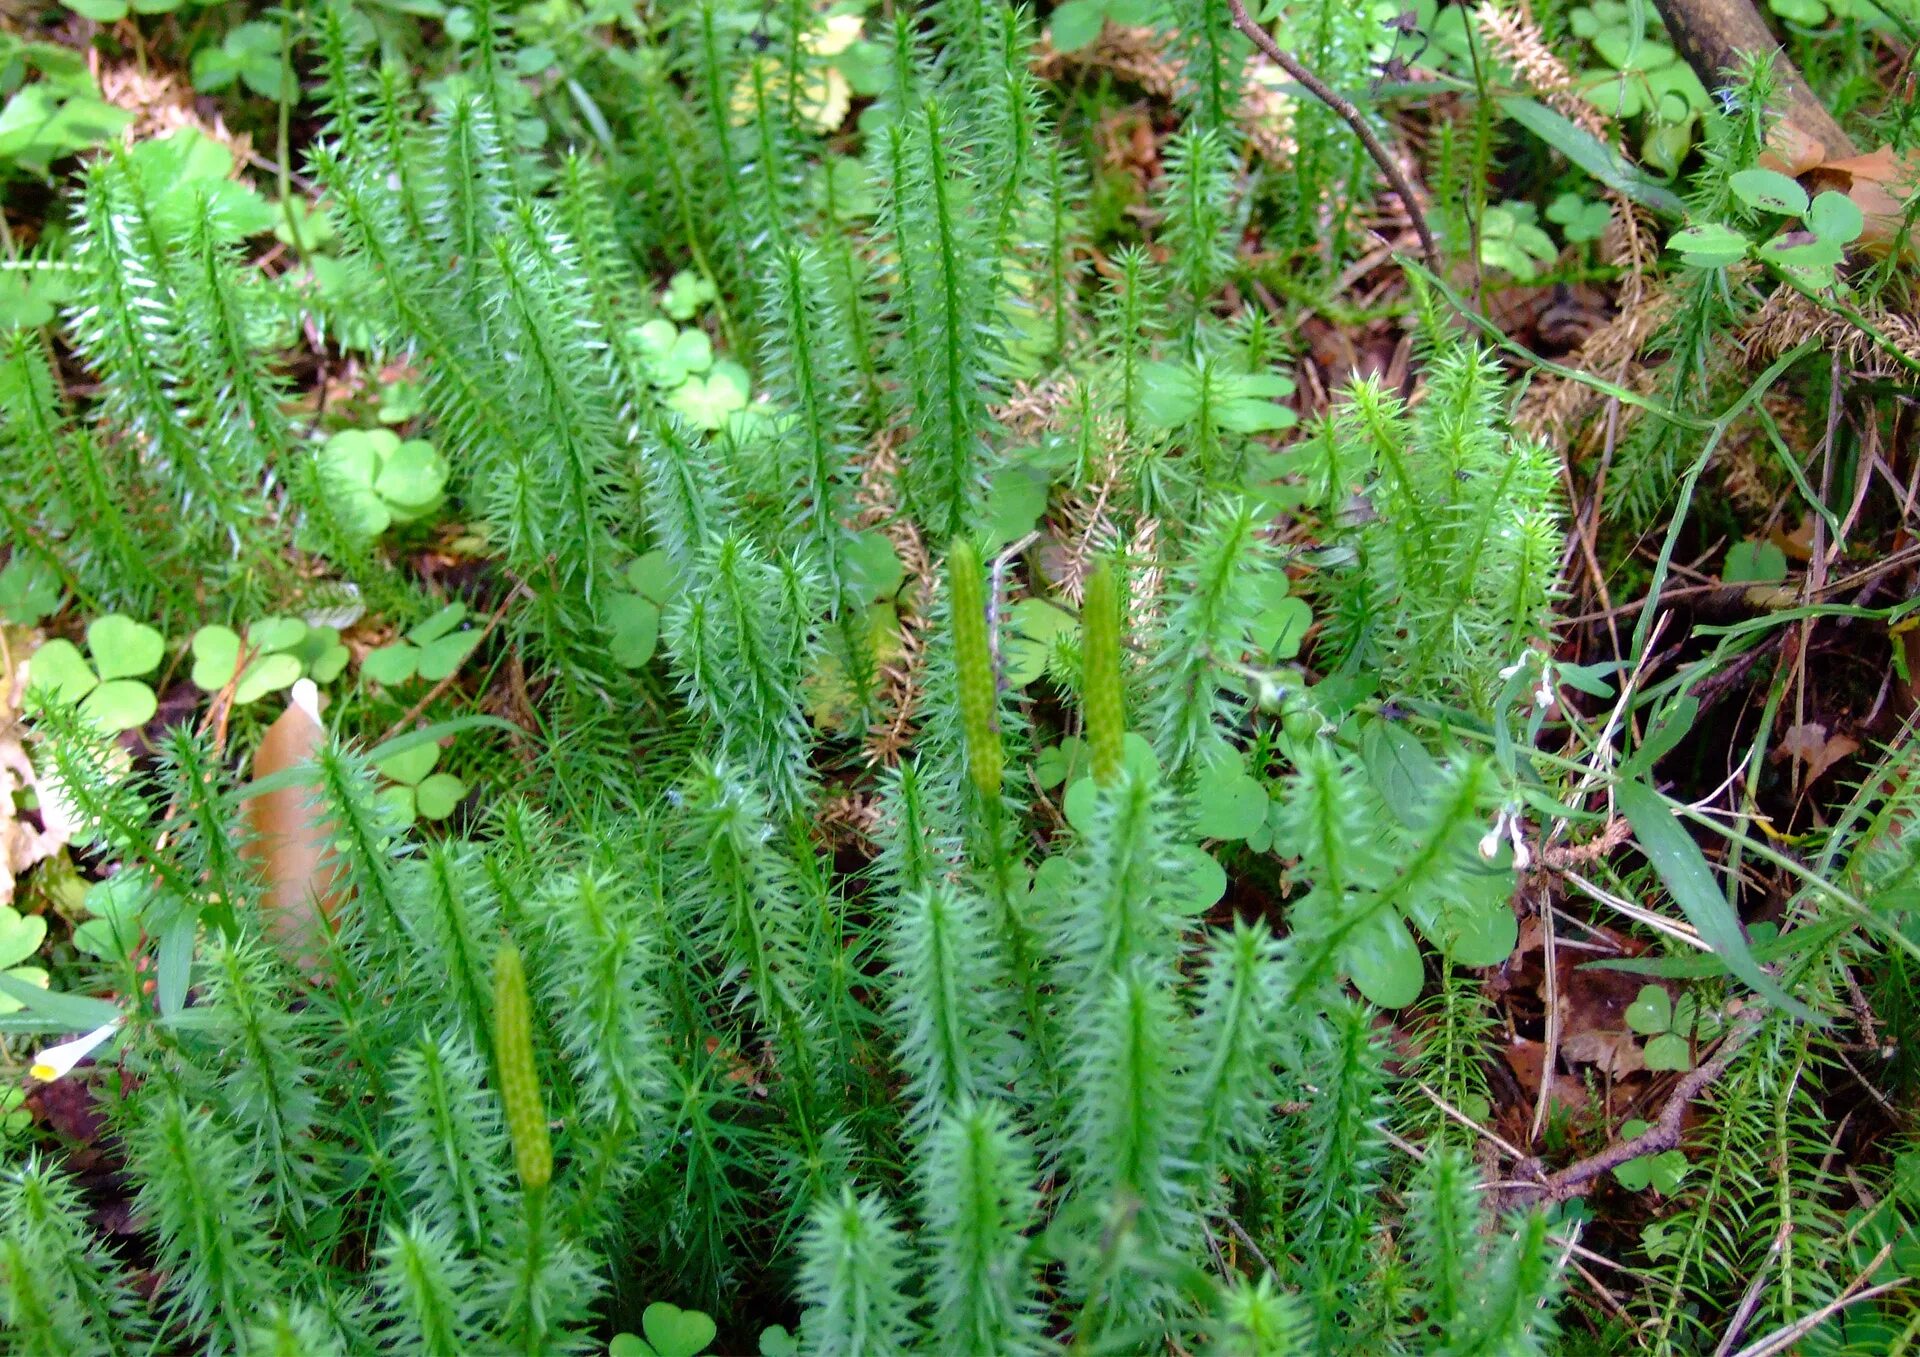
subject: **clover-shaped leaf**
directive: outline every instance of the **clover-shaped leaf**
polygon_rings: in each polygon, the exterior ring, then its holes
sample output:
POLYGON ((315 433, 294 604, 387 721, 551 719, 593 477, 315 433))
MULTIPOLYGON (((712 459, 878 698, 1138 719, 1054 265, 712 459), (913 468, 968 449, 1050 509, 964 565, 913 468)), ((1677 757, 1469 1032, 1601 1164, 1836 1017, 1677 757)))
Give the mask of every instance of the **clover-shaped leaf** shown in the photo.
POLYGON ((249 704, 271 693, 287 689, 302 676, 302 664, 297 656, 286 652, 263 653, 250 661, 235 685, 233 700, 237 705, 249 704))
MULTIPOLYGON (((1668 1150, 1655 1155, 1638 1157, 1627 1161, 1614 1170, 1616 1180, 1630 1191, 1641 1191, 1651 1186, 1665 1196, 1671 1196, 1676 1192, 1688 1168, 1684 1154, 1678 1150, 1668 1150)), ((1619 1135, 1623 1141, 1632 1139, 1648 1130, 1651 1123, 1636 1119, 1621 1124, 1619 1135)))
POLYGON ((1611 208, 1606 202, 1590 202, 1577 193, 1566 192, 1559 195, 1546 209, 1545 215, 1548 220, 1561 226, 1563 237, 1570 243, 1587 243, 1601 239, 1611 219, 1611 208))
POLYGON ((1066 736, 1058 745, 1051 745, 1039 751, 1034 761, 1034 780, 1041 790, 1052 790, 1070 777, 1085 773, 1088 764, 1084 742, 1079 736, 1066 736))
POLYGON ((415 804, 421 819, 440 820, 450 815, 467 794, 467 785, 455 775, 443 772, 436 772, 423 779, 415 788, 415 804))
POLYGON ((657 549, 640 556, 629 565, 624 573, 628 588, 642 597, 659 605, 671 601, 679 576, 678 568, 665 550, 657 549))
POLYGON ((661 615, 659 605, 635 593, 613 592, 606 596, 604 619, 610 637, 609 652, 615 663, 624 668, 637 669, 648 663, 656 649, 661 615))
POLYGON ((133 678, 153 672, 165 653, 165 640, 157 630, 122 615, 110 614, 94 620, 87 628, 88 649, 92 657, 94 669, 102 680, 133 678))
POLYGON ((691 376, 665 400, 665 405, 682 415, 696 427, 712 431, 724 427, 730 415, 746 408, 750 389, 750 381, 744 369, 730 360, 719 360, 705 377, 691 376))
MULTIPOLYGON (((43 968, 19 964, 36 953, 45 938, 47 927, 44 915, 23 915, 10 906, 0 905, 0 970, 17 980, 43 988, 47 988, 48 976, 43 968)), ((25 1005, 9 996, 0 996, 0 1014, 17 1012, 25 1005)))
POLYGON ((892 543, 884 534, 873 529, 855 535, 846 548, 845 564, 850 586, 859 593, 863 601, 869 602, 890 597, 898 591, 905 578, 904 566, 892 543))
POLYGON ((445 459, 427 440, 411 439, 401 442, 388 456, 373 483, 373 488, 387 507, 394 522, 405 523, 416 521, 440 506, 450 469, 445 459))
POLYGON ((1226 840, 1246 839, 1265 823, 1269 810, 1269 798, 1264 786, 1247 772, 1238 758, 1219 760, 1202 768, 1197 776, 1191 795, 1194 832, 1203 838, 1226 840))
POLYGON ((64 639, 54 639, 43 644, 33 652, 28 662, 29 676, 28 690, 45 700, 69 704, 78 702, 99 683, 99 679, 75 645, 64 639))
POLYGON ((681 1308, 665 1302, 655 1302, 647 1306, 642 1316, 642 1330, 656 1357, 699 1357, 715 1339, 717 1331, 714 1321, 702 1311, 681 1308))
POLYGON ((989 480, 986 510, 985 543, 990 551, 1024 538, 1046 510, 1050 486, 1049 478, 1043 470, 1015 460, 1000 467, 989 480))
POLYGON ((90 917, 75 928, 72 941, 77 949, 104 960, 114 960, 130 956, 141 939, 141 915, 147 901, 145 888, 135 873, 122 871, 88 887, 85 897, 85 906, 90 917))
POLYGON ((1687 1038, 1675 1032, 1666 1032, 1652 1037, 1646 1042, 1643 1054, 1643 1061, 1647 1069, 1658 1071, 1683 1071, 1692 1068, 1691 1050, 1687 1038))
POLYGON ((1672 1024, 1673 1013, 1671 999, 1664 987, 1652 984, 1641 987, 1636 998, 1628 1007, 1625 1014, 1626 1023, 1634 1032, 1644 1035, 1654 1035, 1667 1032, 1672 1024))
POLYGON ((431 742, 423 742, 403 749, 378 761, 376 766, 382 774, 397 783, 408 786, 416 786, 434 769, 442 752, 440 746, 431 742))
POLYGON ((690 270, 681 270, 672 276, 661 298, 662 308, 675 320, 685 321, 692 318, 701 307, 717 299, 718 294, 713 282, 690 270))
POLYGON ((31 628, 58 608, 64 591, 57 571, 49 561, 34 552, 17 549, 5 568, 0 568, 0 620, 31 628))
POLYGON ((1304 601, 1291 595, 1289 579, 1283 570, 1274 569, 1261 573, 1255 587, 1259 601, 1258 610, 1249 630, 1249 639, 1254 650, 1277 659, 1290 659, 1297 655, 1312 618, 1311 610, 1304 601))
POLYGON ((1010 685, 1024 688, 1043 674, 1058 642, 1078 631, 1078 621, 1073 615, 1045 600, 1029 598, 1014 603, 1007 611, 1001 646, 1004 676, 1010 685))
POLYGON ((383 686, 392 687, 417 677, 420 650, 403 641, 377 648, 366 655, 361 663, 361 672, 367 678, 383 686))
POLYGON ((1784 551, 1772 542, 1744 540, 1729 547, 1723 563, 1721 578, 1726 583, 1751 583, 1772 584, 1784 581, 1788 573, 1788 563, 1784 551))

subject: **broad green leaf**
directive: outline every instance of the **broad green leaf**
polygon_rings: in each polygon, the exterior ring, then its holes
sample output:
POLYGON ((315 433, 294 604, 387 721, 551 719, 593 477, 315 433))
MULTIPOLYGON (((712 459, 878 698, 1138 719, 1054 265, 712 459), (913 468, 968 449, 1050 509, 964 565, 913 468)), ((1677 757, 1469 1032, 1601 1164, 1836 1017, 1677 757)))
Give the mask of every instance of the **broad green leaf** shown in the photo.
POLYGON ((132 679, 118 679, 103 683, 88 693, 79 706, 79 714, 106 733, 115 733, 140 727, 152 718, 158 708, 154 692, 146 683, 132 679))
POLYGON ((1645 1044, 1642 1058, 1647 1069, 1655 1071, 1683 1071, 1691 1068, 1692 1062, 1688 1040, 1677 1034, 1669 1032, 1653 1036, 1645 1044))
POLYGON ((1663 987, 1651 984, 1642 987, 1636 998, 1628 1007, 1625 1014, 1626 1023, 1631 1030, 1642 1035, 1656 1035, 1667 1032, 1672 1026, 1672 1009, 1670 996, 1663 987))
POLYGON ((1210 908, 1224 896, 1228 884, 1225 871, 1213 856, 1197 845, 1183 844, 1170 848, 1168 856, 1181 864, 1166 885, 1169 900, 1177 911, 1190 916, 1198 916, 1210 908))
POLYGON ((381 647, 367 654, 360 665, 364 677, 376 683, 390 687, 407 681, 417 676, 420 650, 412 645, 402 642, 381 647))
POLYGON ((679 577, 678 569, 668 554, 661 548, 643 554, 627 567, 626 578, 629 587, 640 596, 658 604, 664 604, 671 600, 679 577))
POLYGON ((467 793, 467 785, 455 775, 439 772, 423 778, 415 789, 415 803, 421 818, 433 821, 444 819, 452 813, 467 793))
POLYGON ((1004 465, 991 476, 987 495, 985 545, 988 550, 995 550, 1019 540, 1033 528, 1047 507, 1049 484, 1046 473, 1017 462, 1004 465))
POLYGON ((1775 171, 1757 168, 1750 168, 1736 172, 1729 177, 1728 184, 1733 193, 1749 206, 1776 214, 1799 217, 1808 212, 1809 202, 1807 193, 1794 179, 1775 171))
POLYGON ((467 609, 464 604, 456 602, 448 604, 407 632, 407 639, 417 645, 424 646, 449 634, 467 615, 467 609))
POLYGON ((271 617, 258 620, 248 627, 246 639, 249 648, 261 654, 272 654, 293 649, 304 641, 308 632, 307 624, 300 619, 289 617, 271 617))
POLYGON ((1513 96, 1499 98, 1501 110, 1595 179, 1666 216, 1682 217, 1686 209, 1683 201, 1670 190, 1658 184, 1610 148, 1561 115, 1535 100, 1513 96))
POLYGON ((1724 225, 1710 223, 1677 232, 1668 240, 1669 248, 1680 254, 1684 262, 1693 267, 1706 268, 1724 267, 1745 257, 1749 244, 1747 237, 1724 225))
POLYGON ((1230 840, 1245 839, 1266 820, 1270 800, 1263 785, 1246 771, 1238 759, 1222 759, 1203 767, 1196 778, 1191 794, 1194 833, 1203 838, 1230 840))
POLYGON ((217 693, 234 677, 242 642, 239 635, 226 626, 212 624, 201 628, 193 636, 190 645, 193 662, 190 676, 192 682, 204 692, 217 693))
POLYGON ((96 619, 87 628, 88 647, 96 671, 102 680, 140 677, 154 671, 165 654, 165 639, 156 629, 119 614, 110 614, 96 619))
POLYGON ((0 619, 19 626, 32 627, 58 608, 65 589, 57 572, 40 554, 25 550, 16 550, 14 556, 0 572, 0 619))
POLYGON ((285 652, 262 654, 247 665, 235 687, 233 701, 239 705, 245 705, 271 693, 286 689, 302 676, 302 664, 296 656, 285 652))
POLYGON ((1664 799, 1641 781, 1631 779, 1620 782, 1615 789, 1616 804, 1629 823, 1644 854, 1705 945, 1725 961, 1729 969, 1761 996, 1801 1020, 1824 1027, 1828 1022, 1789 994, 1753 960, 1740 924, 1697 844, 1675 818, 1664 799))
POLYGON ((888 597, 897 592, 904 581, 904 567, 891 541, 878 530, 867 530, 854 535, 846 550, 846 564, 850 582, 865 603, 888 597))
POLYGON ((1360 994, 1385 1009, 1401 1009, 1417 1000, 1424 985, 1424 969, 1418 948, 1397 910, 1374 905, 1372 916, 1357 928, 1341 947, 1341 962, 1360 994))
POLYGON ((0 905, 0 969, 15 967, 36 953, 46 936, 47 926, 45 917, 37 914, 23 915, 10 906, 0 905))
POLYGON ((55 639, 42 644, 28 659, 29 679, 28 690, 47 700, 70 704, 79 701, 99 683, 98 677, 77 648, 66 639, 55 639))
POLYGON ((1780 583, 1788 577, 1788 563, 1784 551, 1772 542, 1747 539, 1728 548, 1720 576, 1725 583, 1780 583))
POLYGON ((609 653, 614 662, 624 668, 637 669, 648 663, 656 649, 660 618, 658 605, 636 594, 622 592, 606 595, 606 622, 610 634, 609 653))
POLYGON ((446 461, 430 442, 420 439, 413 439, 400 443, 386 460, 374 482, 373 488, 388 505, 395 522, 411 522, 429 512, 440 502, 449 471, 446 461))
POLYGON ((1864 218, 1861 210, 1848 195, 1827 189, 1814 197, 1805 218, 1808 227, 1819 239, 1845 246, 1858 238, 1864 228, 1864 218))
POLYGON ((1045 600, 1029 598, 1014 603, 1006 612, 1002 628, 1001 651, 1006 682, 1016 687, 1025 687, 1042 675, 1057 641, 1078 631, 1078 621, 1073 615, 1045 600))
POLYGON ((375 765, 381 773, 396 783, 411 786, 419 784, 435 767, 442 751, 439 745, 429 741, 381 758, 375 765))
POLYGON ((449 635, 419 646, 417 668, 419 677, 430 682, 436 682, 453 674, 472 652, 481 639, 481 631, 476 628, 449 635))
POLYGON ((1058 52, 1067 53, 1076 51, 1093 42, 1099 36, 1106 17, 1100 0, 1066 0, 1051 12, 1048 34, 1052 45, 1058 52))
POLYGON ((647 1306, 642 1315, 642 1329, 647 1341, 652 1347, 657 1357, 699 1357, 714 1342, 717 1332, 715 1322, 702 1311, 682 1309, 666 1302, 656 1302, 647 1306))

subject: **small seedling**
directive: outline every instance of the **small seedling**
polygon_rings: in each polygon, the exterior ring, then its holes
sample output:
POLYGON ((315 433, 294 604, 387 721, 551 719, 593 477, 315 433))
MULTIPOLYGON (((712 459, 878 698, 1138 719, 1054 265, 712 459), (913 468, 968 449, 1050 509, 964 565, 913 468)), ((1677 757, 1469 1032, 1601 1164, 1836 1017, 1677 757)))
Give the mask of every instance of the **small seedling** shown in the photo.
POLYGON ((368 680, 390 687, 418 678, 434 683, 453 674, 478 644, 482 633, 476 628, 455 630, 468 613, 464 604, 452 603, 408 631, 403 638, 370 652, 362 662, 361 672, 368 680))
POLYGON ((716 300, 718 294, 712 282, 692 270, 680 270, 673 275, 661 296, 661 306, 667 315, 678 321, 690 320, 700 309, 716 300))
POLYGON ((608 1357, 697 1357, 706 1352, 717 1336, 717 1327, 711 1317, 702 1311, 681 1308, 665 1302, 656 1302, 647 1306, 642 1316, 642 1337, 627 1333, 616 1334, 609 1344, 608 1357))
POLYGON ((423 742, 378 761, 377 769, 396 784, 380 792, 380 799, 388 805, 402 823, 410 824, 419 819, 438 821, 448 817, 467 794, 467 784, 452 774, 434 771, 442 751, 438 744, 423 742))
POLYGON ((323 477, 337 497, 336 510, 348 531, 369 544, 394 526, 413 523, 433 513, 443 501, 449 467, 444 457, 425 439, 402 440, 393 431, 384 429, 346 430, 332 435, 317 453, 323 477))
POLYGON ((1538 224, 1536 209, 1531 202, 1513 201, 1488 207, 1480 224, 1480 258, 1484 265, 1502 270, 1521 281, 1531 280, 1555 262, 1558 251, 1551 238, 1538 224))
POLYGON ((333 627, 313 627, 296 618, 274 617, 250 623, 244 637, 224 625, 211 625, 196 631, 189 646, 193 659, 191 679, 203 692, 217 693, 234 683, 232 701, 238 707, 288 687, 304 675, 321 684, 329 683, 344 670, 350 654, 333 627), (247 657, 246 668, 235 677, 243 652, 247 657))
POLYGON ((1696 1036, 1708 1036, 1718 1027, 1710 1016, 1701 1014, 1697 1000, 1690 994, 1684 994, 1675 1005, 1663 987, 1650 984, 1643 987, 1625 1014, 1627 1025, 1632 1031, 1648 1038, 1644 1051, 1644 1063, 1649 1070, 1684 1071, 1692 1068, 1691 1040, 1696 1036))
POLYGON ((17 551, 5 567, 0 569, 0 621, 31 628, 57 610, 64 593, 58 574, 44 558, 26 551, 17 551))
POLYGON ((87 628, 87 647, 92 663, 70 642, 60 638, 43 644, 29 659, 29 691, 49 700, 79 704, 80 715, 105 734, 112 734, 144 725, 158 709, 154 691, 142 678, 156 669, 165 653, 165 640, 158 631, 123 615, 111 614, 95 619, 87 628))
POLYGON ((1729 178, 1729 187, 1746 206, 1761 214, 1798 218, 1801 224, 1758 243, 1744 232, 1721 223, 1703 223, 1674 234, 1668 245, 1691 267, 1720 268, 1750 256, 1775 268, 1803 289, 1822 289, 1836 286, 1836 266, 1844 259, 1845 250, 1864 230, 1863 212, 1847 195, 1828 189, 1811 198, 1792 177, 1758 168, 1739 171, 1729 178))
MULTIPOLYGON (((1616 1180, 1630 1191, 1642 1191, 1651 1186, 1663 1196, 1671 1196, 1677 1191, 1688 1169, 1688 1163, 1682 1151, 1675 1149, 1648 1156, 1641 1156, 1627 1161, 1613 1170, 1616 1180)), ((1637 1119, 1624 1122, 1618 1131, 1622 1140, 1631 1140, 1650 1128, 1651 1123, 1637 1119)))
POLYGON ((1546 219, 1561 226, 1564 239, 1570 244, 1590 243, 1601 239, 1611 219, 1611 208, 1607 203, 1591 201, 1574 192, 1566 192, 1559 195, 1545 210, 1546 219))

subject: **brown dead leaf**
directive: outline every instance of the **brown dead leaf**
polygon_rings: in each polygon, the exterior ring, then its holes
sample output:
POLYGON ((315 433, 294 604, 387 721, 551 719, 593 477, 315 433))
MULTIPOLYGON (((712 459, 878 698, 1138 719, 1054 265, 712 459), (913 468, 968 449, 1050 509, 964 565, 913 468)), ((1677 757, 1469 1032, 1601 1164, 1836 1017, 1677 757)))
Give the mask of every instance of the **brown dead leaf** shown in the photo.
POLYGON ((1585 1030, 1569 1033, 1561 1038, 1559 1055, 1569 1064, 1588 1064, 1617 1080, 1645 1069, 1644 1059, 1639 1045, 1628 1031, 1585 1030))
POLYGON ((1824 724, 1817 722, 1804 722, 1788 728, 1772 755, 1773 761, 1780 762, 1790 758, 1804 764, 1808 783, 1816 781, 1836 763, 1858 751, 1861 747, 1858 741, 1841 734, 1829 734, 1824 724))
POLYGON ((34 647, 33 634, 15 631, 0 639, 0 699, 0 906, 10 905, 15 897, 17 880, 36 864, 58 852, 69 840, 74 826, 47 812, 54 799, 36 781, 35 772, 21 740, 24 733, 18 697, 24 690, 26 657, 34 647), (43 808, 40 828, 17 814, 15 801, 23 793, 32 793, 43 808))

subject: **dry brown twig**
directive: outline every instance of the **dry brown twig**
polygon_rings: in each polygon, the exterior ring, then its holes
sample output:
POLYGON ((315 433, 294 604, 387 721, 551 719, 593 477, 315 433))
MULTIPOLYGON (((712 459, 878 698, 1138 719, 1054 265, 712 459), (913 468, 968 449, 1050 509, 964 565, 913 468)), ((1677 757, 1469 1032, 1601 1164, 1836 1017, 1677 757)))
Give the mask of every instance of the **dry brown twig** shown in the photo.
POLYGON ((1242 0, 1228 0, 1229 10, 1235 24, 1269 60, 1280 66, 1288 76, 1341 118, 1357 136, 1398 197, 1421 243, 1425 265, 1437 275, 1442 269, 1437 244, 1421 210, 1415 190, 1403 167, 1352 102, 1331 88, 1292 54, 1279 47, 1267 30, 1251 18, 1242 0))
MULTIPOLYGON (((1528 1206, 1540 1202, 1559 1202, 1580 1194, 1589 1182, 1631 1160, 1676 1148, 1680 1141, 1683 1122, 1688 1106, 1723 1074, 1735 1056, 1759 1029, 1762 1014, 1750 1009, 1740 1014, 1712 1057, 1678 1080, 1654 1123, 1640 1135, 1614 1142, 1599 1152, 1543 1177, 1538 1183, 1512 1182, 1505 1187, 1503 1209, 1528 1206)), ((1523 1161, 1522 1169, 1537 1168, 1537 1161, 1523 1161)))

